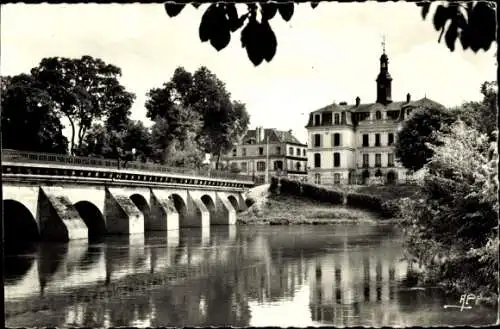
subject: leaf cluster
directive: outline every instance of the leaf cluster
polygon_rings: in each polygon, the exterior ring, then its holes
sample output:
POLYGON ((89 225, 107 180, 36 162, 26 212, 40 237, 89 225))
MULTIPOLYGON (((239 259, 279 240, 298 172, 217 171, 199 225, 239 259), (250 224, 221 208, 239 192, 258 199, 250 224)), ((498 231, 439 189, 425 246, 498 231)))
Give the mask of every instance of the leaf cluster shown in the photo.
MULTIPOLYGON (((232 34, 241 29, 240 39, 242 47, 246 49, 247 56, 256 67, 264 61, 270 62, 276 54, 278 42, 277 38, 270 24, 270 20, 277 16, 288 22, 292 19, 296 6, 293 2, 277 1, 248 3, 246 12, 239 14, 234 3, 213 3, 207 8, 202 16, 199 28, 199 37, 202 42, 209 42, 218 51, 222 50, 230 43, 232 34)), ((472 1, 466 2, 453 0, 443 4, 437 4, 432 22, 436 30, 440 33, 438 41, 439 43, 444 35, 446 45, 451 51, 455 50, 456 39, 459 40, 464 50, 469 49, 476 52, 482 49, 487 51, 496 40, 496 3, 489 1, 472 1)), ((163 5, 169 17, 174 17, 180 14, 186 4, 180 4, 173 2, 168 2, 163 5)), ((434 5, 432 1, 421 1, 416 4, 421 8, 421 17, 425 20, 434 5)), ((314 9, 318 6, 318 2, 310 2, 310 6, 314 9)), ((200 3, 191 3, 196 9, 200 8, 200 3)))
MULTIPOLYGON (((447 4, 441 4, 437 5, 432 22, 435 29, 440 33, 438 43, 444 37, 446 45, 451 51, 455 50, 456 39, 459 40, 464 50, 469 49, 475 52, 482 50, 487 51, 496 39, 496 3, 485 1, 471 1, 467 2, 459 1, 448 1, 447 4)), ((417 4, 421 9, 421 15, 424 20, 427 16, 433 3, 430 1, 424 1, 417 4)))
MULTIPOLYGON (((284 21, 290 21, 293 16, 296 5, 292 2, 257 2, 247 4, 247 11, 239 15, 235 3, 226 3, 214 3, 209 5, 202 16, 199 28, 199 37, 202 42, 209 42, 217 51, 221 51, 230 43, 232 34, 241 29, 240 39, 242 47, 246 50, 248 57, 255 66, 260 65, 263 61, 270 62, 275 56, 278 44, 276 36, 269 22, 279 14, 284 21)), ((177 16, 186 5, 169 2, 164 4, 167 14, 171 17, 177 16)), ((314 8, 318 5, 318 2, 311 2, 311 7, 314 8)), ((194 8, 198 8, 199 4, 193 3, 194 8)))

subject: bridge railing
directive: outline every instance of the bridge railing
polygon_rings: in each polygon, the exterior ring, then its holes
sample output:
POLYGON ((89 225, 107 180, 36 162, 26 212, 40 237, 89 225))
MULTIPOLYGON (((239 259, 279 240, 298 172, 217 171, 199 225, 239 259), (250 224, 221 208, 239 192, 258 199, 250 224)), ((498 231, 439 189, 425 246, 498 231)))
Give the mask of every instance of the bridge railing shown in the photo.
POLYGON ((218 171, 211 169, 200 170, 177 167, 170 167, 156 164, 144 163, 133 161, 132 162, 120 161, 112 159, 72 156, 59 154, 41 153, 20 151, 7 149, 2 149, 2 162, 39 163, 56 164, 61 164, 73 166, 92 167, 98 167, 116 169, 131 169, 158 172, 189 175, 216 178, 230 179, 248 181, 253 181, 251 176, 237 174, 224 171, 218 171))

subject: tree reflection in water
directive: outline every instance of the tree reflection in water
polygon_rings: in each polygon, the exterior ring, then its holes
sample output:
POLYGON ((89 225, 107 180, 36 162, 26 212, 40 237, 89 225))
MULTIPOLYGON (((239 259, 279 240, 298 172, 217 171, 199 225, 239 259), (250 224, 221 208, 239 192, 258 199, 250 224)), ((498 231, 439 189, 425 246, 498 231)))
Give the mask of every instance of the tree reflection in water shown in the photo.
MULTIPOLYGON (((450 324, 480 324, 495 320, 495 311, 480 307, 472 314, 443 312, 443 298, 438 292, 405 290, 401 282, 406 277, 407 265, 399 261, 401 250, 398 236, 370 227, 338 226, 328 229, 315 227, 303 228, 239 228, 236 233, 214 230, 207 245, 195 232, 182 230, 176 244, 168 243, 165 237, 147 238, 143 246, 135 244, 131 247, 121 240, 105 242, 102 246, 76 250, 74 246, 54 247, 41 246, 36 258, 40 286, 65 286, 63 290, 47 290, 43 297, 36 294, 26 294, 16 299, 6 297, 6 325, 11 326, 33 326, 37 325, 102 327, 119 326, 157 327, 164 326, 253 326, 257 318, 272 308, 273 315, 266 319, 268 325, 280 326, 291 321, 307 325, 327 324, 338 326, 388 326, 450 324), (38 314, 41 309, 47 317, 36 321, 26 314, 38 314), (309 313, 291 311, 284 305, 297 305, 309 313)), ((22 290, 26 277, 10 283, 10 289, 22 290)))

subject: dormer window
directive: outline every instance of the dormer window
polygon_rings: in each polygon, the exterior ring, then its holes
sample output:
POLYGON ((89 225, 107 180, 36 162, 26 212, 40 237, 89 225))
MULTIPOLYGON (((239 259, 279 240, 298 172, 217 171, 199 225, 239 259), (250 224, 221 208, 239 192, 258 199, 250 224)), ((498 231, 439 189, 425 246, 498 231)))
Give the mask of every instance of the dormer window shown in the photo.
POLYGON ((380 111, 376 111, 376 120, 381 120, 382 116, 380 111))
POLYGON ((335 113, 334 116, 334 124, 338 125, 339 123, 340 125, 340 117, 338 113, 335 113))
POLYGON ((314 115, 314 124, 315 126, 319 126, 320 124, 320 116, 321 115, 318 114, 314 115))

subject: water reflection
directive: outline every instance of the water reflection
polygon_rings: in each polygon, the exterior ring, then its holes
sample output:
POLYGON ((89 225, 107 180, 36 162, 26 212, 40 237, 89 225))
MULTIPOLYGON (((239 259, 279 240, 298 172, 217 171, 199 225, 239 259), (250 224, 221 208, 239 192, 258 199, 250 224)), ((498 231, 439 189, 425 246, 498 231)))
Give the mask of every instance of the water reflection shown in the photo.
POLYGON ((126 237, 111 237, 101 244, 39 244, 35 253, 7 257, 5 283, 6 309, 6 325, 11 326, 80 326, 99 327, 122 326, 307 326, 314 325, 355 326, 388 326, 480 324, 495 323, 495 310, 476 306, 473 313, 442 309, 447 302, 439 291, 422 291, 410 290, 401 285, 407 274, 407 265, 399 260, 401 256, 400 237, 391 229, 368 226, 300 227, 296 228, 240 228, 225 226, 212 226, 208 234, 198 229, 182 229, 175 234, 166 232, 126 237))

